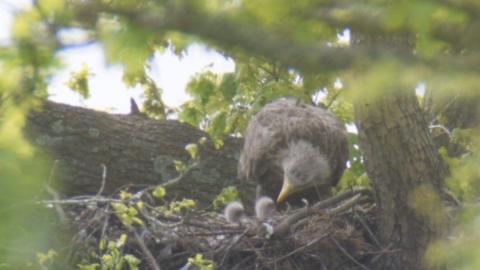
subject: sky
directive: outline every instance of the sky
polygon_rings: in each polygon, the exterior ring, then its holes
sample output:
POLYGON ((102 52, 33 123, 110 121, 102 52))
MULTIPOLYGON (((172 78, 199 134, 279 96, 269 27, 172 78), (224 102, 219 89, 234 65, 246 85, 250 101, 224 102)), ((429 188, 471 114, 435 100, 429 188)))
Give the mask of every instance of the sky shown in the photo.
MULTIPOLYGON (((58 55, 64 65, 62 69, 55 73, 49 84, 50 99, 59 102, 118 113, 128 113, 130 108, 129 98, 134 97, 140 104, 142 87, 127 88, 122 81, 122 69, 120 65, 107 63, 100 43, 94 43, 86 46, 63 50, 58 55), (66 85, 72 71, 77 71, 83 64, 87 64, 92 74, 89 79, 89 84, 92 96, 86 100, 76 93, 69 89, 66 85)), ((185 55, 180 58, 168 49, 161 53, 155 53, 151 60, 151 70, 149 74, 152 78, 163 91, 162 97, 167 106, 177 107, 189 98, 184 89, 191 77, 197 73, 208 70, 218 73, 229 72, 233 71, 235 67, 234 61, 199 44, 193 44, 187 48, 185 55)), ((31 5, 31 0, 0 0, 0 45, 8 44, 10 37, 10 31, 14 13, 31 5)))
MULTIPOLYGON (((59 56, 67 66, 54 76, 50 84, 49 91, 52 100, 76 105, 122 113, 129 113, 129 97, 134 97, 138 104, 141 99, 140 95, 142 91, 141 87, 127 88, 122 81, 122 67, 118 65, 110 65, 106 62, 101 44, 96 43, 88 46, 61 51, 59 56), (89 99, 85 100, 67 87, 65 83, 69 78, 71 72, 79 69, 83 63, 88 65, 92 74, 89 80, 91 95, 89 99)), ((149 74, 152 78, 163 91, 163 100, 167 106, 177 107, 189 98, 184 89, 191 77, 197 73, 207 70, 220 73, 233 71, 235 66, 233 60, 227 58, 198 44, 193 44, 187 48, 186 54, 180 58, 169 49, 162 53, 156 52, 151 61, 151 70, 149 74)))

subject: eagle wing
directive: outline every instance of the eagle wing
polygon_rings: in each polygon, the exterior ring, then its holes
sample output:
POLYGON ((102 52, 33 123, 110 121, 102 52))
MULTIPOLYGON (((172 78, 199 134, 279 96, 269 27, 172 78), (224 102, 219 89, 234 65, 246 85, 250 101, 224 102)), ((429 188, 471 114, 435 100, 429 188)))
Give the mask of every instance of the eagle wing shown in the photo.
POLYGON ((274 152, 273 150, 279 142, 278 141, 280 136, 274 127, 269 123, 264 121, 265 119, 261 117, 253 117, 249 123, 246 130, 244 145, 239 161, 238 172, 240 179, 253 180, 259 179, 259 176, 263 175, 273 164, 273 156, 274 152))

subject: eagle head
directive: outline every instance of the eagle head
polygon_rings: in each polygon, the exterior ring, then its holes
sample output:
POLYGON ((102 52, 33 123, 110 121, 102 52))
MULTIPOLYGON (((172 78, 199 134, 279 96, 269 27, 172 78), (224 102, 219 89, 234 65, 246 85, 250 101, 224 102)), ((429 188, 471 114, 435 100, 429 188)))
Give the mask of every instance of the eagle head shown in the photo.
POLYGON ((279 158, 280 165, 283 170, 283 182, 282 187, 277 199, 278 204, 282 202, 291 194, 313 186, 321 188, 330 188, 329 179, 332 173, 326 156, 319 149, 308 142, 303 140, 299 140, 297 141, 289 142, 286 149, 281 151, 279 158))

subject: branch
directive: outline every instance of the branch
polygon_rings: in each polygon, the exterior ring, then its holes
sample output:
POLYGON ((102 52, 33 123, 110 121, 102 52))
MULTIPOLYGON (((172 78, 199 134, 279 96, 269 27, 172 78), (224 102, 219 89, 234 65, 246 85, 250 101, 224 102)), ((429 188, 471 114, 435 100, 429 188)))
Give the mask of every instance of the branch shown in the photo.
POLYGON ((109 198, 97 196, 77 196, 79 197, 74 197, 70 199, 50 200, 42 200, 38 202, 45 205, 57 205, 55 204, 62 205, 89 205, 95 203, 113 203, 111 202, 119 203, 123 203, 126 201, 125 200, 109 198))
POLYGON ((336 70, 346 68, 355 62, 358 56, 366 55, 356 49, 323 45, 310 46, 291 41, 280 35, 266 31, 249 22, 233 19, 227 14, 218 14, 203 12, 194 9, 188 1, 174 7, 158 7, 147 10, 140 10, 124 9, 103 4, 96 1, 85 2, 79 0, 76 5, 77 18, 83 21, 92 20, 92 11, 103 12, 120 15, 126 18, 135 24, 148 29, 176 30, 185 33, 195 35, 220 45, 228 49, 241 49, 257 56, 263 56, 271 60, 276 60, 287 66, 292 66, 300 69, 317 71, 326 70, 336 70))
POLYGON ((103 192, 105 187, 107 174, 107 168, 105 164, 101 164, 102 168, 102 179, 101 186, 96 195, 96 196, 100 196, 103 192))
POLYGON ((344 192, 337 195, 324 200, 316 203, 313 207, 316 208, 320 209, 324 209, 330 206, 338 203, 346 199, 358 194, 369 196, 371 195, 371 189, 367 187, 354 187, 344 192))
MULTIPOLYGON (((351 3, 344 5, 338 5, 334 7, 322 7, 311 11, 310 17, 316 20, 320 20, 332 27, 341 29, 348 28, 354 32, 362 35, 389 36, 406 36, 415 37, 415 33, 413 29, 407 25, 400 26, 394 29, 388 28, 384 24, 387 7, 370 5, 355 3, 351 3)), ((478 48, 478 43, 472 42, 472 38, 478 37, 478 32, 472 32, 468 27, 450 24, 444 21, 439 22, 432 22, 430 35, 438 40, 452 44, 456 48, 478 48)), ((447 2, 452 0, 443 0, 447 2)))
POLYGON ((300 247, 285 255, 275 260, 278 262, 288 258, 297 253, 310 247, 314 245, 323 239, 329 234, 325 233, 305 245, 300 247))
POLYGON ((442 130, 445 134, 447 134, 450 140, 452 139, 452 133, 443 125, 438 124, 434 125, 431 125, 428 127, 431 133, 433 129, 438 129, 442 130))
POLYGON ((166 188, 169 188, 177 185, 190 174, 193 170, 198 168, 198 164, 199 163, 195 162, 190 165, 178 176, 160 185, 166 188))
POLYGON ((147 260, 152 268, 152 269, 157 270, 161 270, 160 266, 157 263, 154 256, 153 255, 145 244, 144 242, 137 232, 132 228, 129 229, 132 230, 136 241, 140 248, 147 258, 147 260))
POLYGON ((370 189, 363 187, 350 190, 314 204, 312 207, 299 210, 298 212, 294 214, 282 221, 279 225, 274 228, 274 232, 271 238, 278 238, 282 237, 288 233, 292 225, 305 218, 314 214, 325 213, 333 215, 349 208, 358 203, 363 199, 362 195, 366 195, 371 193, 370 189), (324 212, 321 210, 336 204, 350 197, 353 197, 337 207, 324 212))
POLYGON ((336 91, 331 99, 325 106, 327 110, 330 108, 337 99, 342 92, 345 92, 340 89, 336 89, 336 91))
MULTIPOLYGON (((291 40, 280 34, 265 30, 250 22, 242 20, 227 12, 221 13, 215 13, 200 10, 188 1, 181 1, 175 5, 153 6, 147 10, 127 8, 103 4, 99 1, 74 1, 77 19, 92 24, 92 11, 99 13, 103 12, 122 16, 138 26, 155 31, 173 30, 198 36, 229 50, 240 48, 256 56, 262 56, 273 61, 278 61, 286 66, 309 72, 316 72, 346 69, 366 59, 374 60, 391 57, 402 60, 405 64, 419 64, 428 65, 435 68, 442 65, 454 68, 467 70, 480 66, 480 60, 479 53, 445 54, 433 59, 423 59, 409 50, 399 49, 391 44, 386 44, 380 41, 396 40, 396 37, 415 36, 411 29, 382 29, 378 20, 380 15, 370 7, 358 10, 346 10, 351 15, 339 17, 334 14, 340 9, 315 10, 318 18, 333 27, 351 27, 360 34, 381 37, 386 37, 373 44, 351 47, 340 47, 329 44, 329 40, 324 40, 322 45, 309 45, 291 40)), ((442 40, 447 40, 456 46, 464 46, 459 41, 465 31, 458 29, 454 32, 460 35, 452 35, 452 26, 437 25, 438 31, 437 35, 442 40), (441 34, 448 35, 442 38, 441 34)))
MULTIPOLYGON (((56 172, 58 164, 58 160, 55 160, 50 171, 50 175, 48 180, 44 187, 47 193, 48 193, 52 196, 54 200, 60 200, 60 196, 51 186, 52 181, 56 172)), ((60 221, 63 225, 68 223, 68 219, 64 211, 61 207, 61 206, 57 204, 53 204, 58 216, 60 221)), ((48 204, 48 205, 52 205, 52 204, 48 204)))

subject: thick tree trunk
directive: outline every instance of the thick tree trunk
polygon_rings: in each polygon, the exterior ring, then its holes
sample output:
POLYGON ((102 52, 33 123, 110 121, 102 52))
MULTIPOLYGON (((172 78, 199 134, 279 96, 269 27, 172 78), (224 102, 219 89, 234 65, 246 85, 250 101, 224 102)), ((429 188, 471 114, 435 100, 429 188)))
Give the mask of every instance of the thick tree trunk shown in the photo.
POLYGON ((378 269, 427 269, 424 258, 427 246, 439 233, 441 224, 445 221, 440 197, 443 180, 446 174, 446 170, 437 153, 428 130, 428 126, 424 114, 419 105, 413 90, 409 91, 397 90, 399 91, 387 91, 382 97, 378 97, 374 100, 364 100, 356 104, 356 124, 358 128, 361 146, 365 159, 367 173, 373 182, 378 210, 378 226, 379 234, 384 246, 397 252, 395 256, 386 256, 379 262, 378 269))
MULTIPOLYGON (((159 121, 131 115, 115 115, 46 101, 42 110, 31 112, 26 127, 27 137, 37 146, 50 154, 52 159, 58 161, 59 167, 55 176, 59 180, 61 192, 67 195, 94 194, 101 188, 103 165, 107 167, 107 173, 104 194, 110 194, 123 186, 130 185, 136 186, 160 184, 178 176, 173 161, 180 160, 187 164, 192 162, 184 147, 190 143, 196 143, 202 137, 208 137, 207 134, 193 127, 173 120, 159 121)), ((209 141, 203 145, 199 145, 200 155, 197 168, 190 171, 182 181, 167 190, 168 194, 176 198, 195 198, 205 205, 210 203, 224 186, 236 185, 236 169, 241 140, 232 138, 226 140, 225 145, 222 149, 216 151, 209 141)), ((243 198, 247 201, 254 190, 244 185, 240 186, 243 198)))

